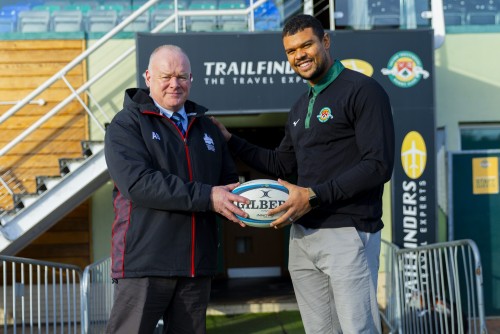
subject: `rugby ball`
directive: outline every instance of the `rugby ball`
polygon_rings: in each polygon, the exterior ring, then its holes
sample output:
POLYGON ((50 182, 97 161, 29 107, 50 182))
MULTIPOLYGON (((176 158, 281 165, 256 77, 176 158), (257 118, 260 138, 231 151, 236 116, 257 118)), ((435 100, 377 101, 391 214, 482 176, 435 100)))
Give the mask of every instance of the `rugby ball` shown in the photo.
POLYGON ((232 192, 242 196, 250 200, 249 204, 240 203, 234 202, 238 207, 248 214, 247 218, 236 215, 239 220, 247 225, 255 227, 266 228, 270 227, 270 223, 275 220, 283 214, 283 212, 270 216, 266 213, 270 210, 277 207, 285 202, 288 198, 288 189, 280 184, 276 181, 267 179, 259 179, 246 182, 235 188, 232 192))

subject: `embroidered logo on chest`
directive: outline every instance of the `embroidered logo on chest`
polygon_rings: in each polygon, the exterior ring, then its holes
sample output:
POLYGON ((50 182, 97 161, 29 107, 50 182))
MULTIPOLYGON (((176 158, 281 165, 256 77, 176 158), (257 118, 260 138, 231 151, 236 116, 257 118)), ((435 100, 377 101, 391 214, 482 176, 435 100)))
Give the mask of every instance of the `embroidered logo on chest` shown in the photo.
POLYGON ((205 133, 203 138, 207 147, 208 150, 215 152, 215 145, 213 140, 209 135, 205 133))
POLYGON ((318 120, 322 123, 324 123, 330 119, 333 119, 333 116, 330 108, 326 107, 323 107, 317 116, 318 120))

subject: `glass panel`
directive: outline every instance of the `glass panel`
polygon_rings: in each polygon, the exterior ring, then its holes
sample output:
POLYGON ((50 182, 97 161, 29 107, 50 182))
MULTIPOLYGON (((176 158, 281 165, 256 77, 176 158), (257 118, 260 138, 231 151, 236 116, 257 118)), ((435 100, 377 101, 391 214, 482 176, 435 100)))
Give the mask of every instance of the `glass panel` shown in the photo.
POLYGON ((461 142, 462 150, 469 150, 492 149, 500 149, 500 126, 496 127, 472 128, 463 128, 460 130, 461 134, 461 142))

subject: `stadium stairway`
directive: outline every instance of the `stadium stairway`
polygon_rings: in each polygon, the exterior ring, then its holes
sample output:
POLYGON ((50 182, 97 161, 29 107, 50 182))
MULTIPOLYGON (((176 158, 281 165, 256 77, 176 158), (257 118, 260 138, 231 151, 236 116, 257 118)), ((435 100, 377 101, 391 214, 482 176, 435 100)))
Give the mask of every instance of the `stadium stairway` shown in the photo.
POLYGON ((0 220, 1 224, 0 231, 0 252, 5 255, 13 255, 67 214, 110 179, 104 157, 103 142, 82 141, 82 158, 59 158, 60 176, 37 176, 36 181, 37 193, 14 194, 15 208, 1 213, 0 220))

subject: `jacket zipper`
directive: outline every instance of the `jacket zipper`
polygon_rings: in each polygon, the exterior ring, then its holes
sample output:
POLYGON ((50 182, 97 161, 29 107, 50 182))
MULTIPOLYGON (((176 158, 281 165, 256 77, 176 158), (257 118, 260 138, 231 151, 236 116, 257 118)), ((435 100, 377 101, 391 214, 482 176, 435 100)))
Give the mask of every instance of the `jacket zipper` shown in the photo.
MULTIPOLYGON (((195 254, 196 232, 196 223, 194 211, 191 215, 191 225, 192 229, 191 234, 191 277, 195 277, 195 254)), ((187 137, 190 129, 196 118, 192 122, 188 123, 184 139, 183 137, 185 150, 186 158, 188 164, 189 180, 193 182, 193 174, 191 161, 190 159, 189 148, 187 144, 187 137)), ((182 136, 180 129, 179 131, 180 135, 182 136)))

